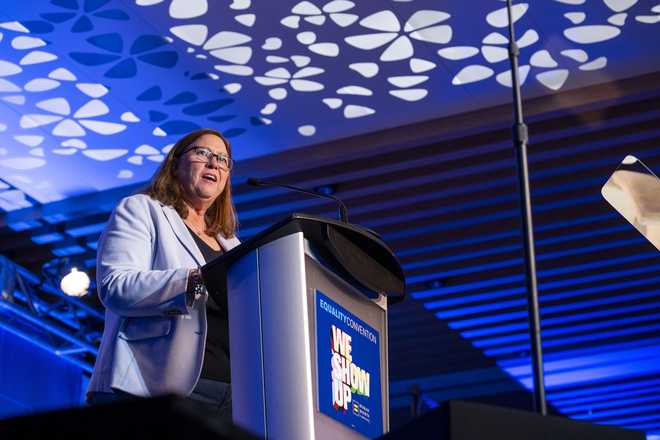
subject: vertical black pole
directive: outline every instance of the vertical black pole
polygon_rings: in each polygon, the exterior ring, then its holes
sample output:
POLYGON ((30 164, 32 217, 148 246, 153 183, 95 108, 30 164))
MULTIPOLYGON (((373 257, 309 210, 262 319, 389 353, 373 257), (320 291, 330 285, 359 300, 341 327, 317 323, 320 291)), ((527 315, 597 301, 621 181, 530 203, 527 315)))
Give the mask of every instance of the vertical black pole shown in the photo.
POLYGON ((540 329, 540 319, 536 272, 532 215, 527 154, 528 132, 523 117, 518 65, 519 50, 515 38, 513 22, 511 0, 507 0, 509 39, 509 56, 511 63, 511 71, 515 122, 513 128, 514 145, 517 155, 517 161, 521 207, 526 274, 527 297, 531 346, 532 369, 534 386, 534 410, 543 415, 547 414, 540 329))

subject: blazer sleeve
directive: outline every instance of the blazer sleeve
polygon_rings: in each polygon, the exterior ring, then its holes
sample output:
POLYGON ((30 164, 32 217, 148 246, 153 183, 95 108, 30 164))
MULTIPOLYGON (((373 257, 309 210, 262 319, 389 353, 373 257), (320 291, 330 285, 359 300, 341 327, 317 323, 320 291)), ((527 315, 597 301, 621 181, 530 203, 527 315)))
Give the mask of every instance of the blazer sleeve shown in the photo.
POLYGON ((151 270, 156 237, 155 229, 146 200, 142 197, 129 197, 122 200, 113 212, 99 243, 97 258, 97 284, 100 299, 104 306, 121 316, 131 317, 188 314, 189 310, 186 303, 186 291, 189 268, 181 268, 162 270, 151 270))

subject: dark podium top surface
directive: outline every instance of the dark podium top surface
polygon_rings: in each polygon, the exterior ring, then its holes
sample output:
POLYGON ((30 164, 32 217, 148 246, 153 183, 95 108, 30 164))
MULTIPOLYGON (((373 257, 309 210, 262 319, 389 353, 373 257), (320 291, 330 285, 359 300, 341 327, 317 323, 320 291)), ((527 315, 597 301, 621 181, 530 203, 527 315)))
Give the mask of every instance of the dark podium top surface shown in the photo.
POLYGON ((389 305, 405 298, 405 280, 400 263, 390 248, 376 233, 365 228, 331 219, 306 214, 294 213, 252 237, 238 246, 202 267, 202 272, 206 285, 216 289, 225 284, 226 273, 233 263, 249 252, 285 236, 301 232, 308 241, 318 257, 348 282, 369 298, 376 298, 379 293, 387 296, 389 305))

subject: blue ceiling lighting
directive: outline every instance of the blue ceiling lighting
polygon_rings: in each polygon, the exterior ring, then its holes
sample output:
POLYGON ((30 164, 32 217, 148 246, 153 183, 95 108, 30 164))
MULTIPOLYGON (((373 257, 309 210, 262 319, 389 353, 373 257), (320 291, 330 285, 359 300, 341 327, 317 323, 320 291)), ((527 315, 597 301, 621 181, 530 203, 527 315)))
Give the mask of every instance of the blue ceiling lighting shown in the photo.
POLYGON ((17 232, 23 231, 35 228, 42 226, 42 223, 38 221, 23 221, 21 222, 14 222, 8 223, 8 226, 13 230, 17 232))
POLYGON ((86 249, 78 245, 73 245, 71 246, 62 247, 58 248, 52 250, 53 254, 59 257, 63 257, 85 253, 86 249))
MULTIPOLYGON (((616 258, 558 270, 538 271, 539 279, 546 378, 549 399, 561 412, 574 418, 646 429, 649 433, 658 432, 658 416, 639 416, 624 418, 625 414, 658 413, 657 397, 645 395, 647 387, 657 386, 660 375, 660 340, 644 340, 644 335, 655 334, 660 330, 660 306, 657 289, 630 291, 641 287, 658 285, 656 252, 616 258), (591 354, 588 349, 572 350, 568 348, 584 342, 611 341, 638 334, 637 343, 599 345, 591 354), (610 385, 611 381, 641 377, 649 380, 639 379, 636 385, 610 385), (558 274, 574 274, 571 278, 554 281, 545 281, 558 274), (612 280, 628 279, 581 289, 575 287, 612 280), (561 391, 585 383, 590 390, 561 391), (648 264, 627 269, 625 264, 648 260, 648 264), (607 399, 611 394, 624 393, 631 388, 636 389, 612 401, 607 399), (634 304, 619 308, 601 308, 618 302, 634 304), (563 299, 572 299, 568 304, 555 303, 563 299), (575 302, 581 295, 585 299, 575 302)), ((523 276, 509 276, 502 279, 415 292, 411 295, 430 309, 442 308, 436 314, 487 355, 495 358, 500 366, 528 389, 532 388, 531 367, 527 353, 529 349, 524 293, 524 287, 498 288, 509 283, 522 285, 523 276)), ((557 258, 539 247, 539 260, 557 258)))
POLYGON ((424 392, 420 396, 428 408, 436 408, 440 402, 450 399, 462 399, 487 395, 491 396, 518 390, 515 383, 511 382, 502 370, 496 367, 471 369, 445 374, 439 374, 407 380, 394 381, 390 383, 390 408, 410 407, 409 393, 412 388, 416 387, 422 390, 433 390, 430 392, 424 392))
POLYGON ((335 194, 336 190, 335 186, 331 185, 321 185, 323 186, 316 187, 314 190, 322 194, 326 195, 330 195, 335 194))
POLYGON ((78 227, 70 228, 66 230, 67 234, 73 237, 77 237, 84 236, 92 234, 100 234, 104 228, 107 222, 101 222, 94 224, 86 225, 78 227))
POLYGON ((31 237, 32 241, 33 241, 38 244, 46 244, 58 241, 63 239, 63 235, 55 232, 56 233, 49 233, 40 235, 36 235, 31 237))
POLYGON ((47 215, 43 216, 42 219, 47 222, 51 224, 54 224, 62 222, 67 221, 73 218, 73 217, 67 214, 63 213, 54 213, 56 214, 47 215))
MULTIPOLYGON (((505 30, 506 20, 503 6, 482 0, 465 9, 460 3, 437 4, 423 0, 382 5, 377 3, 282 1, 276 5, 246 0, 219 4, 201 0, 106 2, 43 0, 36 2, 11 2, 3 8, 0 25, 0 125, 2 179, 16 191, 14 208, 21 206, 20 193, 42 203, 147 180, 179 134, 200 126, 214 125, 239 145, 234 152, 238 160, 505 103, 510 97, 505 30)), ((525 96, 530 97, 578 88, 601 81, 603 74, 614 80, 660 69, 652 38, 645 37, 657 29, 657 13, 647 3, 612 1, 595 4, 570 4, 558 1, 539 4, 517 3, 514 14, 521 48, 521 72, 525 96)))

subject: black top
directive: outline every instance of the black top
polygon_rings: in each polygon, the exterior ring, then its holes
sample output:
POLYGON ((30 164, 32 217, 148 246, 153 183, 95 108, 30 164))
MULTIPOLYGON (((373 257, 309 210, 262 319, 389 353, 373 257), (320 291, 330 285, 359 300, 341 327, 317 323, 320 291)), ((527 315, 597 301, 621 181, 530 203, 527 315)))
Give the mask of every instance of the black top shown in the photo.
MULTIPOLYGON (((207 333, 205 351, 201 375, 201 377, 205 378, 230 383, 229 335, 226 290, 223 294, 208 298, 206 309, 207 315, 207 333)), ((217 251, 213 249, 189 228, 188 228, 206 262, 212 261, 223 253, 222 250, 217 251)))

